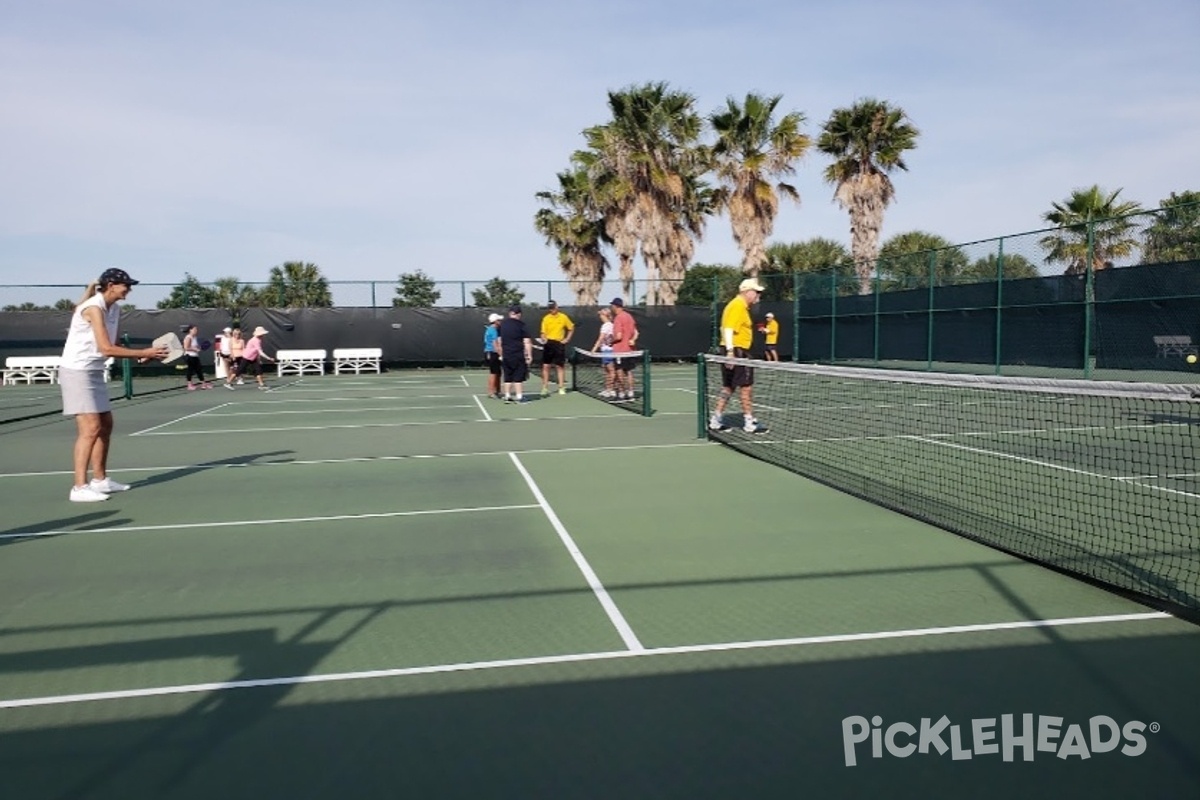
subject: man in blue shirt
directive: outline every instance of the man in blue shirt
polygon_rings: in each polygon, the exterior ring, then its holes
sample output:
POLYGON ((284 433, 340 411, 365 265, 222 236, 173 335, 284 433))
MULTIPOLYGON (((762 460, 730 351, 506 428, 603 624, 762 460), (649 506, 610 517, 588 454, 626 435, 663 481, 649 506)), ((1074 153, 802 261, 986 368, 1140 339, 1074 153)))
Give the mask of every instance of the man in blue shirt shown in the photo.
POLYGON ((523 382, 528 379, 529 365, 532 360, 532 340, 522 319, 522 310, 519 304, 513 304, 508 311, 508 316, 499 323, 499 335, 504 398, 505 402, 523 402, 523 382))
POLYGON ((501 399, 500 387, 501 381, 501 362, 499 348, 499 323, 503 320, 503 316, 497 313, 491 313, 488 317, 488 323, 485 328, 483 344, 484 348, 484 365, 489 369, 488 382, 488 398, 501 399))

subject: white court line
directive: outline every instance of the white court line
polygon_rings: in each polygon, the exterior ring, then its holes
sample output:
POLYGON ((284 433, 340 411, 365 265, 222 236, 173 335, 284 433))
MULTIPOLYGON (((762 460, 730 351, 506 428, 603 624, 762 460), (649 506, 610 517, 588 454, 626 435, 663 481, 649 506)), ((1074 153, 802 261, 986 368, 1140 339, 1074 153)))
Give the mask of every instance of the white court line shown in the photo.
MULTIPOLYGON (((511 452, 527 454, 579 453, 630 450, 687 448, 692 447, 719 447, 717 442, 697 440, 681 443, 638 445, 618 445, 583 447, 549 448, 536 448, 521 450, 474 451, 461 453, 415 454, 388 456, 371 456, 284 461, 280 462, 244 462, 180 465, 160 467, 134 467, 122 468, 119 472, 172 472, 188 470, 203 470, 260 467, 283 467, 317 465, 327 465, 428 459, 506 456, 511 452)), ((14 473, 0 473, 0 479, 72 475, 70 470, 14 473)))
POLYGON ((0 709, 10 709, 226 691, 240 689, 303 685, 519 668, 712 653, 735 652, 928 637, 1019 630, 1031 630, 1087 625, 1165 620, 1173 617, 1159 611, 1129 614, 1033 620, 792 638, 703 644, 532 657, 350 672, 214 682, 0 700, 0 709))
POLYGON ((138 526, 125 526, 68 530, 35 531, 0 534, 0 540, 21 539, 55 536, 126 532, 167 531, 229 527, 256 526, 370 519, 383 519, 413 516, 424 516, 517 510, 539 508, 538 504, 513 505, 371 513, 310 517, 255 520, 235 520, 229 521, 138 526))
MULTIPOLYGON (((334 430, 384 428, 439 425, 480 424, 486 420, 440 420, 438 421, 390 423, 373 423, 346 425, 264 427, 258 426, 251 428, 206 430, 200 431, 168 431, 146 434, 156 436, 176 436, 226 434, 237 434, 315 430, 334 430)), ((534 422, 565 421, 587 419, 616 419, 642 420, 644 417, 627 414, 602 414, 598 415, 585 415, 513 418, 503 421, 508 422, 534 422)), ((656 417, 662 416, 685 415, 694 416, 695 412, 660 412, 655 413, 656 417)))
POLYGON ((246 406, 292 404, 315 404, 352 403, 381 400, 386 401, 404 401, 420 399, 462 399, 462 395, 457 393, 453 395, 437 394, 430 395, 354 396, 345 396, 309 399, 294 398, 265 400, 261 399, 245 401, 239 404, 246 406))
POLYGON ((520 473, 573 559, 625 644, 629 651, 638 652, 645 649, 599 579, 534 480, 523 465, 516 453, 509 452, 509 457, 520 473))
POLYGON ((220 404, 198 412, 174 419, 156 426, 130 433, 129 436, 137 436, 147 434, 153 431, 196 417, 206 414, 232 404, 230 403, 220 403, 220 404))
POLYGON ((965 451, 1034 465, 1062 471, 1077 475, 1139 486, 1143 488, 1170 494, 1200 499, 1200 494, 1178 490, 1142 482, 1134 478, 1126 478, 1108 475, 1058 464, 1052 462, 1020 456, 1013 454, 1001 452, 918 436, 913 436, 908 438, 965 451))
POLYGON ((464 404, 442 404, 435 406, 397 406, 370 408, 372 407, 344 409, 319 408, 295 410, 249 411, 224 413, 213 415, 224 419, 232 417, 247 416, 259 417, 266 416, 329 414, 353 414, 363 412, 381 412, 396 413, 400 412, 451 409, 472 408, 475 406, 464 404))
POLYGON ((478 395, 473 395, 472 397, 478 407, 485 417, 485 421, 491 422, 493 419, 480 399, 478 395))
POLYGON ((467 379, 465 375, 459 375, 462 380, 464 386, 468 388, 470 388, 470 384, 467 379))
MULTIPOLYGON (((456 382, 406 381, 388 382, 387 388, 427 388, 440 389, 463 388, 456 382)), ((312 394, 321 393, 338 394, 345 395, 348 388, 354 388, 343 384, 337 388, 312 388, 305 386, 289 385, 289 394, 296 393, 307 393, 312 394)), ((384 387, 376 385, 370 388, 377 391, 384 387)))

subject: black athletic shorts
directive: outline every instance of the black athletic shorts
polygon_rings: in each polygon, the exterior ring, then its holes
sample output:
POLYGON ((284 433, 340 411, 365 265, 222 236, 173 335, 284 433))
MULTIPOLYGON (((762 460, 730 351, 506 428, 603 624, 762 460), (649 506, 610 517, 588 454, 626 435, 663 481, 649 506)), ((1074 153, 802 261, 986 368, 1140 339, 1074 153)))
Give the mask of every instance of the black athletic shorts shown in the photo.
POLYGON ((494 375, 501 375, 501 363, 499 354, 493 351, 486 353, 484 362, 490 373, 494 375))
POLYGON ((565 366, 565 346, 563 342, 552 340, 547 340, 543 347, 541 362, 543 366, 549 365, 560 366, 565 366))
POLYGON ((518 357, 511 357, 506 355, 502 357, 503 381, 507 383, 524 383, 528 378, 528 364, 523 354, 518 357))
POLYGON ((642 356, 631 356, 627 354, 616 354, 615 363, 616 369, 626 373, 632 372, 635 368, 640 360, 642 356))
MULTIPOLYGON (((725 388, 730 389, 752 386, 754 382, 754 371, 752 367, 738 364, 736 365, 722 365, 722 384, 725 388)), ((734 352, 730 355, 737 358, 749 358, 749 352, 741 348, 734 348, 734 352)))

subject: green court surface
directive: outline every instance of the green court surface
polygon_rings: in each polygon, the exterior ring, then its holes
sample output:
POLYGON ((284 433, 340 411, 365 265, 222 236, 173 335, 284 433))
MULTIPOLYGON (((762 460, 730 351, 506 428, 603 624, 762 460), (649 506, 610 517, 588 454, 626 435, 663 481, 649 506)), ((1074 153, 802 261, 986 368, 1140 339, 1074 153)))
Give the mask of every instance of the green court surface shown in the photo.
POLYGON ((148 401, 117 402, 111 473, 134 488, 95 505, 67 502, 73 422, 53 415, 0 428, 0 796, 15 798, 350 798, 1200 797, 1200 628, 1153 608, 877 507, 697 437, 695 367, 655 365, 652 418, 573 393, 511 406, 488 398, 480 371, 426 370, 268 381, 271 390, 169 392, 148 401))

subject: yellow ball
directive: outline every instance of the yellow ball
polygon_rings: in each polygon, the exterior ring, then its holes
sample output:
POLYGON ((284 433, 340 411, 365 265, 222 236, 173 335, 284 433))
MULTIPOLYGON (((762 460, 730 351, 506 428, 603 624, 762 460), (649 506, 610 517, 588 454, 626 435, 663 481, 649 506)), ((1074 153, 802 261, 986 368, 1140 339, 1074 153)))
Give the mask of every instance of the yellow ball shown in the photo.
POLYGON ((1196 354, 1189 354, 1186 358, 1187 363, 1191 364, 1195 364, 1198 360, 1196 354))

